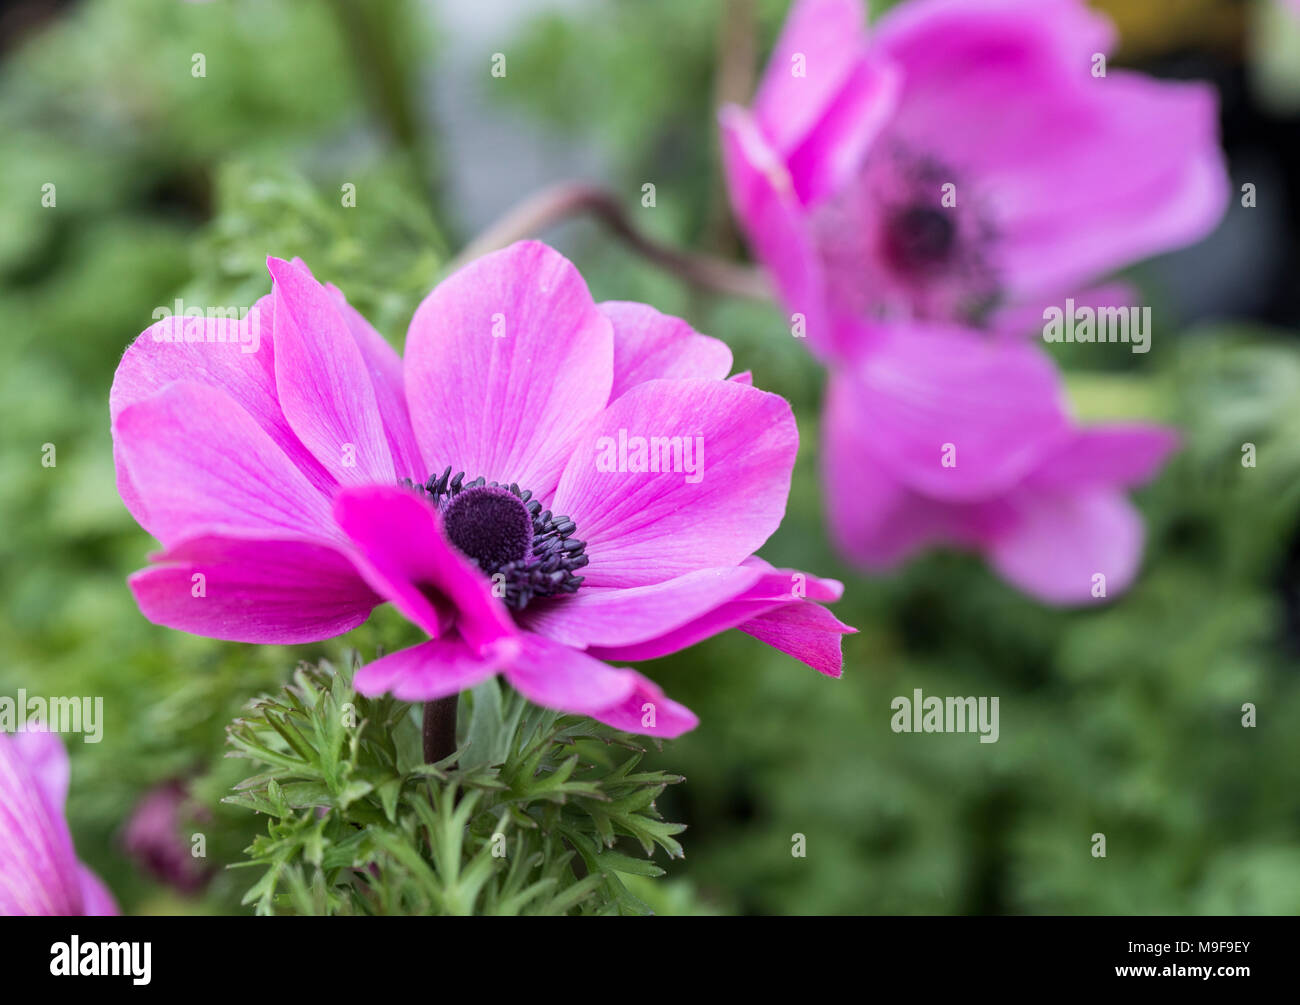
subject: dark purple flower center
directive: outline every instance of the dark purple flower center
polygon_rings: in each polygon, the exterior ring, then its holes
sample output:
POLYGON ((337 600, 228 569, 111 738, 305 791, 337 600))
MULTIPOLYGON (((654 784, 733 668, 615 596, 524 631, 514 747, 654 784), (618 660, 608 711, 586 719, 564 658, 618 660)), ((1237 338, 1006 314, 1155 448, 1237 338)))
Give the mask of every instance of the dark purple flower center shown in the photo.
POLYGON ((951 211, 926 205, 914 205, 899 210, 890 215, 884 229, 885 250, 892 264, 902 272, 916 272, 945 264, 953 256, 957 234, 951 211))
POLYGON ((421 486, 405 480, 403 484, 416 490, 440 510, 448 539, 500 587, 502 600, 514 610, 522 610, 532 599, 576 592, 584 578, 574 573, 589 563, 584 542, 572 537, 577 525, 568 516, 554 515, 517 484, 487 483, 482 476, 466 485, 463 471, 452 477, 450 466, 439 476, 432 476, 421 486))
POLYGON ((496 567, 523 559, 528 553, 533 537, 532 517, 519 497, 502 488, 485 485, 466 489, 448 500, 443 509, 444 527, 448 537, 461 551, 478 562, 481 567, 496 567))

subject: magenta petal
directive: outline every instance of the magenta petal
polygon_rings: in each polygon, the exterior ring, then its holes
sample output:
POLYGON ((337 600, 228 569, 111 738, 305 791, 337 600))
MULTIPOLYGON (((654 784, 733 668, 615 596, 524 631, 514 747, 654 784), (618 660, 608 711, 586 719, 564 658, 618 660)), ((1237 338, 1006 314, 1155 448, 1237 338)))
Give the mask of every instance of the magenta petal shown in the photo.
POLYGON ((378 486, 342 490, 334 504, 335 519, 357 548, 352 558, 358 570, 373 589, 393 603, 407 617, 436 639, 454 624, 461 637, 479 655, 511 653, 516 629, 505 606, 493 596, 488 578, 443 537, 440 518, 434 507, 411 491, 395 487, 378 486))
POLYGON ((797 659, 823 674, 838 678, 843 672, 842 637, 857 631, 842 623, 827 609, 811 602, 784 605, 741 624, 740 630, 797 659))
POLYGON ((633 674, 627 670, 613 668, 573 648, 529 632, 521 633, 519 651, 503 672, 512 685, 533 703, 565 712, 591 715, 622 702, 632 694, 636 685, 633 674))
POLYGON ((42 785, 41 776, 49 776, 52 761, 48 744, 61 742, 53 734, 33 733, 8 734, 0 731, 0 916, 63 915, 80 915, 82 908, 78 865, 61 803, 52 802, 42 785), (35 765, 27 760, 29 750, 35 765))
POLYGON ((1106 101, 1072 113, 1054 110, 1061 119, 1074 122, 1069 131, 1072 142, 1050 144, 1056 161, 1034 165, 1032 179, 1005 172, 1005 185, 1019 194, 1003 208, 998 224, 1005 236, 999 267, 1013 297, 1072 286, 1133 261, 1195 242, 1214 230, 1229 200, 1229 180, 1218 144, 1216 95, 1208 85, 1154 81, 1136 74, 1114 71, 1106 78, 1106 101), (1128 151, 1121 166, 1105 153, 1109 149, 1128 151))
POLYGON ((473 262, 438 285, 419 307, 411 323, 406 349, 406 389, 416 435, 431 472, 447 467, 492 481, 513 482, 545 499, 553 491, 579 432, 608 401, 613 376, 613 339, 611 323, 597 308, 576 268, 557 252, 537 242, 522 242, 473 262))
POLYGON ((119 491, 128 509, 144 527, 150 526, 146 512, 126 472, 116 434, 116 418, 128 406, 147 399, 177 380, 193 380, 222 390, 236 404, 241 406, 319 490, 330 491, 335 481, 297 439, 282 412, 275 387, 272 333, 273 302, 269 296, 261 298, 240 321, 221 318, 170 317, 146 329, 127 349, 117 369, 110 394, 110 412, 114 425, 114 449, 119 491))
POLYGON ((664 636, 741 595, 761 580, 765 573, 759 568, 743 565, 694 571, 666 581, 626 589, 583 587, 573 596, 551 604, 537 604, 524 613, 529 629, 565 644, 582 648, 589 646, 628 646, 664 636))
POLYGON ((594 655, 615 661, 651 659, 680 650, 781 606, 838 600, 844 588, 839 583, 787 569, 776 569, 756 558, 739 566, 698 571, 661 583, 627 589, 582 589, 573 599, 543 609, 529 620, 530 628, 566 644, 589 648, 594 655))
POLYGON ((70 770, 68 754, 63 741, 57 733, 34 729, 14 735, 14 742, 31 775, 50 807, 61 812, 65 806, 70 782, 70 770))
POLYGON ((341 291, 327 283, 326 289, 333 298, 366 363, 390 449, 398 477, 422 481, 430 474, 421 457, 412 427, 406 402, 402 359, 395 350, 345 298, 341 291))
POLYGON ((354 685, 359 693, 370 696, 388 693, 403 701, 428 701, 456 694, 474 686, 497 672, 497 661, 477 655, 462 639, 453 634, 386 655, 363 667, 356 674, 354 685))
POLYGON ((900 76, 896 67, 878 60, 873 61, 864 59, 857 64, 841 92, 816 126, 796 149, 790 151, 786 159, 793 185, 803 205, 810 206, 833 195, 856 174, 871 143, 886 125, 894 111, 900 76))
POLYGON ((873 25, 872 47, 907 65, 911 75, 919 80, 940 79, 956 65, 978 70, 982 58, 986 63, 1011 64, 1027 71, 1060 72, 1059 67, 1080 68, 1078 80, 1086 82, 1092 53, 1112 51, 1116 37, 1114 27, 1104 15, 1078 0, 914 0, 894 7, 873 25), (988 59, 990 52, 997 54, 997 61, 988 59))
POLYGON ((534 703, 565 712, 586 715, 625 731, 671 738, 693 728, 699 721, 687 708, 666 698, 658 687, 635 671, 613 668, 586 654, 537 635, 524 633, 521 651, 505 672, 508 680, 522 694, 534 703))
POLYGON ((855 386, 847 394, 856 407, 840 419, 872 433, 868 441, 873 455, 894 477, 909 487, 941 500, 958 501, 983 499, 1015 484, 1068 435, 1068 421, 1059 379, 1048 357, 1034 347, 1005 340, 988 341, 974 332, 948 326, 912 324, 877 328, 867 336, 876 347, 864 353, 853 372, 855 386))
POLYGON ((867 48, 863 5, 857 0, 801 0, 792 7, 753 102, 756 116, 765 134, 784 156, 796 148, 827 112, 851 78, 867 48))
POLYGON ((811 348, 823 356, 831 355, 836 349, 836 333, 831 327, 827 308, 824 278, 813 238, 786 166, 764 139, 748 110, 729 105, 719 112, 723 161, 729 197, 738 221, 748 237, 760 261, 769 272, 787 310, 792 314, 791 327, 800 323, 811 348))
POLYGON ((1015 520, 987 549, 988 562, 1006 579, 1020 589, 1046 603, 1068 605, 1105 602, 1092 594, 1097 573, 1105 576, 1106 597, 1114 597, 1129 587, 1140 564, 1144 534, 1142 521, 1134 506, 1117 490, 1093 489, 1066 494, 1023 490, 1007 501, 1015 520))
POLYGON ((78 867, 78 879, 82 904, 81 915, 86 916, 117 916, 121 913, 111 893, 99 877, 84 865, 78 867))
POLYGON ((262 427, 224 392, 194 381, 177 381, 151 397, 129 405, 119 413, 115 426, 115 439, 131 481, 148 511, 146 529, 166 545, 201 531, 264 532, 283 537, 338 539, 326 500, 262 427))
POLYGON ((331 295, 313 278, 305 266, 270 257, 267 264, 273 278, 276 386, 285 415, 300 440, 341 484, 394 483, 397 476, 366 361, 331 295))
POLYGON ((627 587, 659 582, 694 570, 740 564, 774 532, 783 517, 797 445, 797 430, 789 405, 780 397, 734 381, 656 380, 637 385, 611 404, 581 436, 556 491, 552 509, 573 517, 591 560, 584 572, 587 585, 627 587), (681 438, 681 451, 664 459, 664 450, 656 451, 653 465, 677 470, 641 471, 636 463, 635 438, 681 438), (696 471, 687 470, 687 440, 696 471), (630 446, 625 458, 619 444, 630 446))
POLYGON ((671 739, 695 728, 699 723, 698 717, 685 706, 665 696, 662 690, 652 681, 633 671, 623 671, 632 675, 634 682, 633 692, 620 702, 591 714, 593 718, 614 728, 628 732, 671 739))
POLYGON ((906 149, 923 150, 953 173, 956 186, 992 209, 991 224, 999 235, 994 264, 1007 291, 1016 298, 1076 287, 1091 277, 1132 261, 1200 238, 1215 226, 1227 203, 1228 183, 1217 135, 1216 98, 1205 85, 1165 82, 1110 68, 1104 78, 1091 77, 1093 54, 1108 52, 1115 36, 1109 21, 1077 0, 989 0, 960 3, 925 1, 902 4, 879 21, 872 52, 902 66, 904 85, 889 138, 906 149))
POLYGON ((1079 430, 1026 479, 1025 484, 1034 488, 1067 490, 1101 486, 1133 487, 1151 479, 1179 444, 1177 431, 1165 427, 1137 424, 1113 424, 1079 430))
POLYGON ((233 641, 268 644, 297 644, 335 637, 360 625, 381 600, 361 579, 349 558, 334 547, 312 541, 206 535, 180 541, 153 558, 156 564, 133 575, 128 581, 143 614, 153 623, 207 637, 233 641))
POLYGON ((614 399, 636 384, 655 378, 702 378, 725 379, 732 368, 732 354, 727 345, 717 339, 699 334, 685 321, 662 313, 644 304, 629 302, 603 302, 597 306, 612 323, 614 332, 613 381, 610 398, 614 399))
POLYGON ((905 486, 872 452, 874 433, 860 418, 861 393, 852 377, 833 372, 828 384, 822 430, 823 440, 821 466, 828 525, 838 548, 854 563, 871 570, 887 570, 929 546, 944 543, 979 544, 974 507, 932 499, 905 486))

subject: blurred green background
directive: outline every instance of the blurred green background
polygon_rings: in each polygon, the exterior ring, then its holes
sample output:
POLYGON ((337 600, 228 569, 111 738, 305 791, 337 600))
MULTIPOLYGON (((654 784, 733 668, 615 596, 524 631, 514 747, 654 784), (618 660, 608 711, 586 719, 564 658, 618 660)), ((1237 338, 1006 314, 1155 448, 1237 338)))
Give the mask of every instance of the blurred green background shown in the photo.
MULTIPOLYGON (((543 234, 578 263, 598 299, 642 299, 730 342, 740 368, 793 402, 803 442, 787 519, 763 553, 770 560, 844 578, 849 590, 835 613, 862 631, 847 641, 844 679, 832 682, 737 632, 643 668, 701 716, 701 728, 653 755, 655 765, 687 776, 660 801, 666 817, 687 823, 685 860, 642 896, 664 913, 1293 913, 1300 909, 1300 275, 1300 29, 1269 2, 1114 0, 1126 62, 1163 75, 1209 77, 1220 87, 1233 181, 1258 184, 1258 208, 1232 207, 1220 230, 1200 246, 1132 270, 1161 324, 1150 354, 1062 354, 1077 409, 1088 418, 1151 418, 1178 424, 1187 446, 1140 501, 1150 532, 1144 571, 1133 591, 1102 610, 1053 612, 1017 595, 970 557, 935 554, 886 579, 866 580, 838 562, 821 527, 816 451, 821 375, 772 305, 703 295, 644 262, 592 222, 571 222, 543 234), (1001 739, 891 733, 889 699, 917 688, 934 695, 999 695, 1001 739), (1244 442, 1257 444, 1258 467, 1240 465, 1244 442), (1257 705, 1258 726, 1242 728, 1242 703, 1257 705), (1093 833, 1107 835, 1107 858, 1091 856, 1093 833), (807 857, 791 856, 793 834, 806 836, 807 857)), ((123 584, 153 547, 115 492, 106 396, 123 347, 178 295, 194 303, 248 304, 268 289, 264 255, 300 255, 400 346, 410 314, 466 240, 535 187, 576 177, 609 186, 645 233, 676 245, 742 259, 719 180, 712 109, 747 94, 785 13, 782 0, 431 3, 346 0, 88 0, 76 4, 26 0, 0 15, 0 694, 103 695, 106 730, 98 747, 74 741, 70 820, 80 854, 103 876, 128 912, 235 912, 249 876, 223 870, 265 825, 217 801, 245 771, 223 758, 225 725, 252 694, 281 683, 298 660, 400 642, 411 629, 384 612, 344 640, 293 649, 219 643, 148 625, 123 584), (183 778, 211 815, 202 824, 216 876, 203 894, 184 897, 149 877, 122 850, 122 826, 145 791, 183 778), (656 208, 640 207, 644 183, 656 185, 656 208), (493 53, 506 56, 506 77, 491 76, 493 53), (57 466, 41 466, 44 444, 56 445, 57 466), (356 185, 356 207, 342 206, 343 185, 356 185), (41 205, 45 184, 56 185, 56 206, 41 205)))

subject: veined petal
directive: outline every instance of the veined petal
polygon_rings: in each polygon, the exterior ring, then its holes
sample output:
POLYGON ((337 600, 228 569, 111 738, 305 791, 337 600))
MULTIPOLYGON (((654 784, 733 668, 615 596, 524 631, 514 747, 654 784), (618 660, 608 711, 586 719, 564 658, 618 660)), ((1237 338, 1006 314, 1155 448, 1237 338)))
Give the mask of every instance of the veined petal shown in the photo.
POLYGON ((342 293, 330 283, 324 286, 334 299, 365 360, 398 477, 421 481, 430 473, 421 458, 412 427, 406 401, 402 359, 386 339, 348 302, 342 293))
POLYGON ((394 483, 397 477, 366 360, 331 296, 311 275, 305 266, 270 257, 267 264, 273 278, 276 389, 286 417, 297 436, 340 484, 394 483))
POLYGON ((613 339, 611 323, 597 308, 577 269, 557 252, 537 242, 523 242, 476 260, 439 284, 418 308, 412 321, 406 344, 406 389, 417 440, 431 472, 449 465, 473 478, 520 484, 544 499, 552 493, 578 434, 608 401, 613 378, 613 339))
POLYGON ((15 916, 47 915, 66 916, 80 914, 82 909, 78 865, 61 803, 52 803, 39 778, 50 773, 49 743, 62 744, 53 734, 0 732, 0 915, 15 916), (27 759, 29 750, 37 764, 35 772, 27 759))
POLYGON ((131 343, 118 366, 110 393, 110 410, 114 431, 114 451, 119 491, 127 508, 146 530, 151 526, 138 492, 130 482, 117 440, 116 419, 125 408, 149 398, 176 381, 185 380, 207 384, 220 390, 249 415, 320 492, 332 491, 334 480, 297 438, 283 414, 274 385, 273 299, 266 295, 247 311, 245 318, 171 316, 151 326, 131 343))
POLYGON ((612 323, 614 332, 613 357, 614 378, 610 398, 617 398, 632 386, 650 379, 726 378, 732 366, 732 352, 723 341, 697 333, 686 321, 659 312, 653 308, 640 303, 611 301, 598 304, 599 309, 612 323))
POLYGON ((797 430, 788 404, 777 396, 734 381, 690 380, 650 380, 631 389, 610 405, 579 438, 556 492, 552 508, 574 518, 591 560, 584 572, 587 586, 635 586, 658 582, 700 569, 739 564, 762 544, 778 526, 784 512, 797 445, 797 430))
POLYGON ((209 385, 184 379, 143 400, 125 407, 116 418, 115 437, 121 458, 149 516, 146 528, 166 546, 197 532, 262 531, 282 536, 338 540, 326 499, 257 422, 229 396, 209 385))
POLYGON ((133 575, 128 581, 143 614, 153 623, 211 638, 263 644, 295 644, 335 637, 360 625, 383 599, 366 585, 347 556, 331 545, 304 540, 204 535, 181 540, 153 559, 156 564, 133 575))
POLYGON ((835 355, 838 340, 828 311, 824 275, 804 209, 800 204, 787 166, 767 143, 749 111, 729 105, 719 112, 723 164, 729 198, 736 216, 760 260, 768 272, 787 310, 796 316, 790 324, 800 323, 812 349, 824 357, 835 355))

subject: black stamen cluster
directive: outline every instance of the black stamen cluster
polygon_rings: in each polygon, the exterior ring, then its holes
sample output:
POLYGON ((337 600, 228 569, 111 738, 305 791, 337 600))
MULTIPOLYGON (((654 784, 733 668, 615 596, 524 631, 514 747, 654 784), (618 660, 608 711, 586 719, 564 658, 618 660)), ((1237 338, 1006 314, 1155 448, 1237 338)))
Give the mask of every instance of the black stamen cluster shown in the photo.
POLYGON ((441 475, 432 476, 422 485, 403 478, 402 484, 420 493, 443 513, 453 500, 470 489, 485 487, 503 489, 518 500, 532 521, 532 541, 524 556, 506 561, 485 560, 473 555, 467 555, 490 577, 500 574, 504 576, 504 602, 514 610, 522 610, 532 599, 576 592, 584 579, 575 572, 589 563, 584 542, 573 537, 577 524, 566 515, 552 515, 551 510, 543 510, 540 501, 514 483, 507 485, 486 481, 482 476, 466 483, 463 470, 453 476, 449 465, 441 475))

